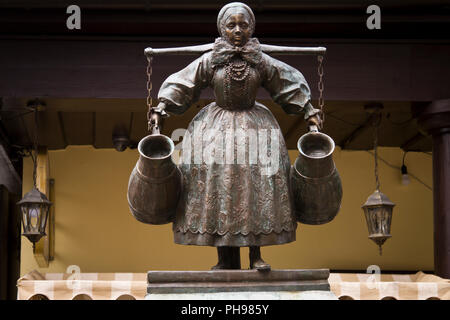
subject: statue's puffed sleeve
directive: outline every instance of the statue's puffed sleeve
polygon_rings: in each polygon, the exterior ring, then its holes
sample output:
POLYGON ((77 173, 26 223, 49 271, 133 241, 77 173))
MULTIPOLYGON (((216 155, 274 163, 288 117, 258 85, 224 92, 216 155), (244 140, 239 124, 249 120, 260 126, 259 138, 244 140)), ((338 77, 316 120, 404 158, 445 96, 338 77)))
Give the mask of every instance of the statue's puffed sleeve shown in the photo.
POLYGON ((263 68, 263 81, 262 85, 270 94, 273 100, 281 106, 286 113, 291 114, 298 114, 303 113, 305 114, 304 118, 306 119, 320 112, 320 110, 313 107, 310 102, 311 98, 311 94, 310 89, 302 73, 285 63, 271 57, 263 53, 263 63, 261 67, 263 68))
POLYGON ((198 100, 201 90, 210 85, 213 71, 210 61, 211 53, 206 53, 197 59, 180 71, 171 75, 165 80, 160 89, 158 95, 159 101, 164 102, 166 106, 165 110, 172 113, 181 114, 187 110, 190 106, 198 100))

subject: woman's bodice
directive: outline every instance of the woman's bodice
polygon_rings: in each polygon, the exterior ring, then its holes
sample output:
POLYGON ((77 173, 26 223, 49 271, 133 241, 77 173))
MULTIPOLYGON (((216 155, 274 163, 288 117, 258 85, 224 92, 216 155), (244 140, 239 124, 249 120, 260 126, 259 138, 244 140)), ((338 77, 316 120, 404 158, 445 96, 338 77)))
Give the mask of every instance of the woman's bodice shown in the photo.
POLYGON ((214 76, 211 84, 214 90, 217 105, 228 110, 245 110, 253 107, 255 103, 256 95, 261 83, 260 75, 257 69, 249 64, 241 60, 236 60, 231 64, 224 65, 215 68, 214 76))
POLYGON ((274 101, 278 104, 289 114, 297 114, 305 112, 305 117, 310 116, 318 110, 311 107, 307 110, 303 110, 311 98, 309 86, 300 72, 286 64, 263 53, 258 63, 247 57, 248 65, 248 73, 245 65, 240 65, 245 61, 236 56, 230 61, 235 64, 233 70, 229 70, 230 59, 223 59, 214 61, 214 51, 204 54, 180 71, 169 76, 160 87, 158 98, 166 103, 166 111, 175 114, 182 114, 194 103, 199 99, 202 88, 213 87, 217 105, 228 110, 246 110, 254 106, 258 88, 262 87, 268 91, 274 101))

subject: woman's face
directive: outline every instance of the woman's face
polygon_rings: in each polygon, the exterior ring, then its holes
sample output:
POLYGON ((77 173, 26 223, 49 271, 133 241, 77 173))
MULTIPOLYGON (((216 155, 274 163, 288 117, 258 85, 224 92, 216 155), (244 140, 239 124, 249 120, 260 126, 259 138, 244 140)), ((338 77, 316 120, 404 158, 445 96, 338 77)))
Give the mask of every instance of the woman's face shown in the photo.
POLYGON ((244 46, 247 42, 251 36, 251 33, 249 25, 249 21, 245 14, 241 13, 232 13, 227 19, 225 25, 225 34, 228 42, 236 46, 244 46))

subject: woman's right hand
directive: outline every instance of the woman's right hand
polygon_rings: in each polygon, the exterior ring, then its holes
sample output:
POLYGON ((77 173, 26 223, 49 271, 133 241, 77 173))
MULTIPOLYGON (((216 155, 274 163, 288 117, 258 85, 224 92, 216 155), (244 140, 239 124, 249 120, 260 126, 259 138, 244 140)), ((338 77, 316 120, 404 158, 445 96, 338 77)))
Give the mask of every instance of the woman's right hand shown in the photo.
POLYGON ((162 131, 162 127, 164 120, 164 118, 168 116, 168 115, 164 110, 166 106, 164 102, 160 102, 157 107, 151 109, 149 117, 149 131, 154 132, 157 130, 160 131, 158 132, 162 131))

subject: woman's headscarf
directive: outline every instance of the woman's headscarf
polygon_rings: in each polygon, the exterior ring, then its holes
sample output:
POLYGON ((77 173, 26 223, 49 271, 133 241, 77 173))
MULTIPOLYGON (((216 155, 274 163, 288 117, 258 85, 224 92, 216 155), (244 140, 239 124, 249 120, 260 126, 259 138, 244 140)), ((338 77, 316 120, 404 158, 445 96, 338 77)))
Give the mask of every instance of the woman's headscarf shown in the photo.
POLYGON ((253 13, 251 9, 246 4, 238 2, 233 2, 223 6, 218 15, 217 22, 217 27, 220 35, 223 37, 225 36, 225 25, 226 21, 230 14, 235 13, 235 9, 240 9, 249 18, 249 22, 250 36, 252 35, 255 29, 255 18, 253 13))
POLYGON ((225 25, 227 20, 230 15, 235 13, 238 10, 245 14, 249 21, 250 37, 253 33, 255 28, 255 18, 251 9, 245 4, 238 2, 234 2, 226 5, 220 10, 217 21, 218 29, 221 37, 216 39, 213 47, 212 58, 212 62, 213 66, 222 65, 228 63, 237 53, 246 61, 252 65, 256 65, 261 61, 262 53, 259 41, 255 38, 250 38, 243 47, 237 47, 227 42, 225 35, 225 25))

